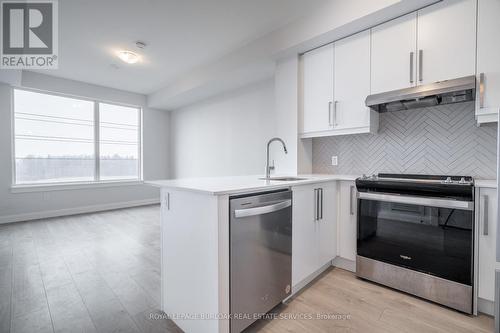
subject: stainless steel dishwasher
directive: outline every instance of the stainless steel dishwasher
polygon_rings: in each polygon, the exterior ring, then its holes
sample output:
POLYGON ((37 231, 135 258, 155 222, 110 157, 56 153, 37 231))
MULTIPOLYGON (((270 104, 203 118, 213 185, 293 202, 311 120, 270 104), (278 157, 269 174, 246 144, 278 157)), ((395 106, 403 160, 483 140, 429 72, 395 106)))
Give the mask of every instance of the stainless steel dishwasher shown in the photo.
POLYGON ((288 296, 291 291, 292 215, 292 190, 283 191, 235 197, 230 198, 230 308, 232 316, 231 321, 231 333, 240 332, 257 320, 259 315, 265 314, 288 296))

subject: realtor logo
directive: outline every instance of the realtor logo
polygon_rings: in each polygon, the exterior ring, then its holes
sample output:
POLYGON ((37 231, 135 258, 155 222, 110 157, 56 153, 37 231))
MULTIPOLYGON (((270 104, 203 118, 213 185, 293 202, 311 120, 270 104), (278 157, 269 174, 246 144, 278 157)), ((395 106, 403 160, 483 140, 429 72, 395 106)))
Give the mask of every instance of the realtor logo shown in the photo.
POLYGON ((58 37, 58 24, 57 0, 36 0, 26 1, 0 0, 1 8, 2 27, 1 40, 1 55, 0 68, 5 69, 56 69, 58 65, 57 47, 58 37))

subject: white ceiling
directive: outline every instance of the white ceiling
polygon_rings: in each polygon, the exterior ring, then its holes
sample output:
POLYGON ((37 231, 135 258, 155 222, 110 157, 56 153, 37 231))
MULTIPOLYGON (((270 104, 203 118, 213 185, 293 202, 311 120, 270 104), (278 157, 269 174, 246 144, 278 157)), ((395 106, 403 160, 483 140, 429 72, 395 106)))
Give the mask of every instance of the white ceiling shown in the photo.
POLYGON ((139 0, 59 0, 59 69, 39 71, 50 75, 146 94, 156 91, 193 69, 215 60, 255 39, 283 26, 313 10, 316 4, 323 3, 328 0, 139 0), (129 65, 122 62, 115 56, 116 50, 127 49, 140 52, 144 59, 140 64, 129 65), (146 42, 148 46, 143 50, 139 50, 134 46, 137 39, 146 42), (113 68, 112 64, 118 65, 119 69, 113 68))

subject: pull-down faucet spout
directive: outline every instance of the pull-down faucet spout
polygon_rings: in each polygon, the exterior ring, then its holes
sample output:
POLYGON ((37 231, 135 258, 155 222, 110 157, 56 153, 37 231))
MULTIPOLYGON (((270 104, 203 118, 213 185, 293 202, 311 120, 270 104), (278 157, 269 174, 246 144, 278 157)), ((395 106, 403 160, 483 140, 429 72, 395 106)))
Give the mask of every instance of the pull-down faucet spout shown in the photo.
POLYGON ((283 146, 283 148, 286 155, 288 153, 287 150, 285 142, 280 138, 276 137, 271 139, 270 139, 267 144, 267 149, 266 154, 267 152, 266 168, 266 172, 265 179, 269 180, 270 178, 270 173, 271 169, 274 169, 274 166, 270 166, 269 163, 269 152, 270 144, 275 141, 280 141, 283 146))

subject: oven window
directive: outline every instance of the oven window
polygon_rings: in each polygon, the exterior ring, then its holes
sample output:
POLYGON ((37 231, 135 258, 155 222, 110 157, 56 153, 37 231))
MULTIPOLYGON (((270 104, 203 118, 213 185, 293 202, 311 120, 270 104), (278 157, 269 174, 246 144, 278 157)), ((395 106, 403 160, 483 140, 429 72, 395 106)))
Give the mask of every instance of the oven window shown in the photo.
POLYGON ((422 206, 360 199, 358 205, 358 236, 357 247, 358 255, 419 271, 468 285, 472 285, 473 222, 473 211, 422 206))

